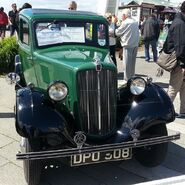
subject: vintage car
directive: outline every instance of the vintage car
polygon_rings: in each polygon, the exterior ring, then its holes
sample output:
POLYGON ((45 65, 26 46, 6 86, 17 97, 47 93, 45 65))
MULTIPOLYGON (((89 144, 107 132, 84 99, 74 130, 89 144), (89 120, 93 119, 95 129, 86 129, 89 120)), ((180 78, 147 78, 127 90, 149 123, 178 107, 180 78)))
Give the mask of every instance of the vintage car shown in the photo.
POLYGON ((16 82, 16 90, 15 123, 17 132, 21 137, 21 149, 16 156, 18 160, 23 160, 24 171, 26 180, 29 185, 35 185, 39 183, 42 167, 49 161, 58 161, 58 159, 72 166, 77 166, 105 162, 130 159, 134 157, 143 165, 150 167, 156 166, 162 163, 166 155, 167 151, 168 142, 180 138, 180 133, 168 136, 166 124, 175 120, 175 114, 173 105, 165 91, 160 87, 153 83, 150 77, 144 78, 134 76, 124 84, 118 87, 117 69, 112 60, 109 54, 108 23, 105 18, 94 13, 79 11, 69 11, 46 9, 25 9, 20 12, 19 17, 19 33, 18 38, 19 52, 15 59, 15 72, 8 75, 12 82, 16 82))

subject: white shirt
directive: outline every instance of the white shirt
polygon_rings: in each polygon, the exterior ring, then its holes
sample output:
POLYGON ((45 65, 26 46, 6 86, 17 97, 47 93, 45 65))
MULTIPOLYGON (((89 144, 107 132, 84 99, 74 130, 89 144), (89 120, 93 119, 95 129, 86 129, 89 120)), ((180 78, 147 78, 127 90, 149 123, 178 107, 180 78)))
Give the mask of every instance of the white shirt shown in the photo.
POLYGON ((116 35, 117 36, 121 38, 121 43, 122 47, 130 48, 137 47, 139 44, 139 28, 138 24, 134 19, 130 18, 126 18, 122 23, 120 27, 115 31, 116 35))
POLYGON ((109 26, 109 45, 112 46, 116 45, 115 31, 115 24, 113 23, 112 22, 109 26))

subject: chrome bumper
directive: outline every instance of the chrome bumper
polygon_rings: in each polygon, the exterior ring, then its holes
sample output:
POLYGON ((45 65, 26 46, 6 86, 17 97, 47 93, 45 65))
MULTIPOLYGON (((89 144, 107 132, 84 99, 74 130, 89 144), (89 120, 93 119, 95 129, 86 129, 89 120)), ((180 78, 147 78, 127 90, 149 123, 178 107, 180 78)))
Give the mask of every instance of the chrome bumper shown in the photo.
POLYGON ((82 154, 94 152, 108 151, 114 149, 133 148, 143 147, 146 146, 159 144, 175 140, 180 139, 180 133, 176 133, 175 135, 165 136, 158 137, 140 140, 135 141, 131 141, 119 143, 101 145, 84 147, 80 148, 75 148, 65 149, 55 150, 43 151, 35 152, 23 153, 19 152, 16 156, 16 159, 19 160, 32 160, 58 158, 67 157, 78 154, 82 154))

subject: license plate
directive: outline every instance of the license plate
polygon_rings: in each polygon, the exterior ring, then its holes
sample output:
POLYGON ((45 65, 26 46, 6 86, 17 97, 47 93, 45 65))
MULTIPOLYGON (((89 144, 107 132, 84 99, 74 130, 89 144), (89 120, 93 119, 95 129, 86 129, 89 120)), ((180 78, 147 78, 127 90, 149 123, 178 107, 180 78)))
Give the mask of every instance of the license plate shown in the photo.
POLYGON ((125 148, 123 149, 114 149, 109 151, 103 152, 96 152, 81 154, 79 154, 71 156, 71 166, 78 166, 87 164, 91 164, 104 162, 120 160, 126 160, 131 158, 132 154, 131 149, 129 148, 125 148))

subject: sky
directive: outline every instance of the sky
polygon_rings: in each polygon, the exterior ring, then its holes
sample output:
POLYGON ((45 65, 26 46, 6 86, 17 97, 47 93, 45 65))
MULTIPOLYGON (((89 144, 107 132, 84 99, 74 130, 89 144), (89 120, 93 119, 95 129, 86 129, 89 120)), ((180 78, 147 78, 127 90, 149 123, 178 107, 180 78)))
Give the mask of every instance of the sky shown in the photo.
MULTIPOLYGON (((46 8, 63 9, 67 9, 68 7, 68 5, 71 0, 0 0, 0 7, 4 7, 6 13, 11 10, 11 5, 12 3, 16 3, 19 9, 25 2, 32 4, 33 8, 46 8)), ((106 0, 76 0, 76 1, 78 5, 78 10, 83 10, 90 11, 94 12, 99 13, 105 8, 105 4, 106 0)), ((170 0, 170 2, 178 4, 181 2, 183 2, 183 0, 170 0)), ((132 0, 120 0, 120 2, 127 2, 132 0)))
MULTIPOLYGON (((45 8, 62 9, 67 9, 68 7, 68 5, 71 0, 0 0, 0 7, 4 7, 6 13, 11 10, 11 5, 12 3, 16 3, 18 8, 19 8, 26 2, 31 4, 33 8, 45 8)), ((83 10, 90 11, 98 13, 99 8, 104 4, 105 0, 76 0, 76 1, 78 5, 78 10, 83 10)))

